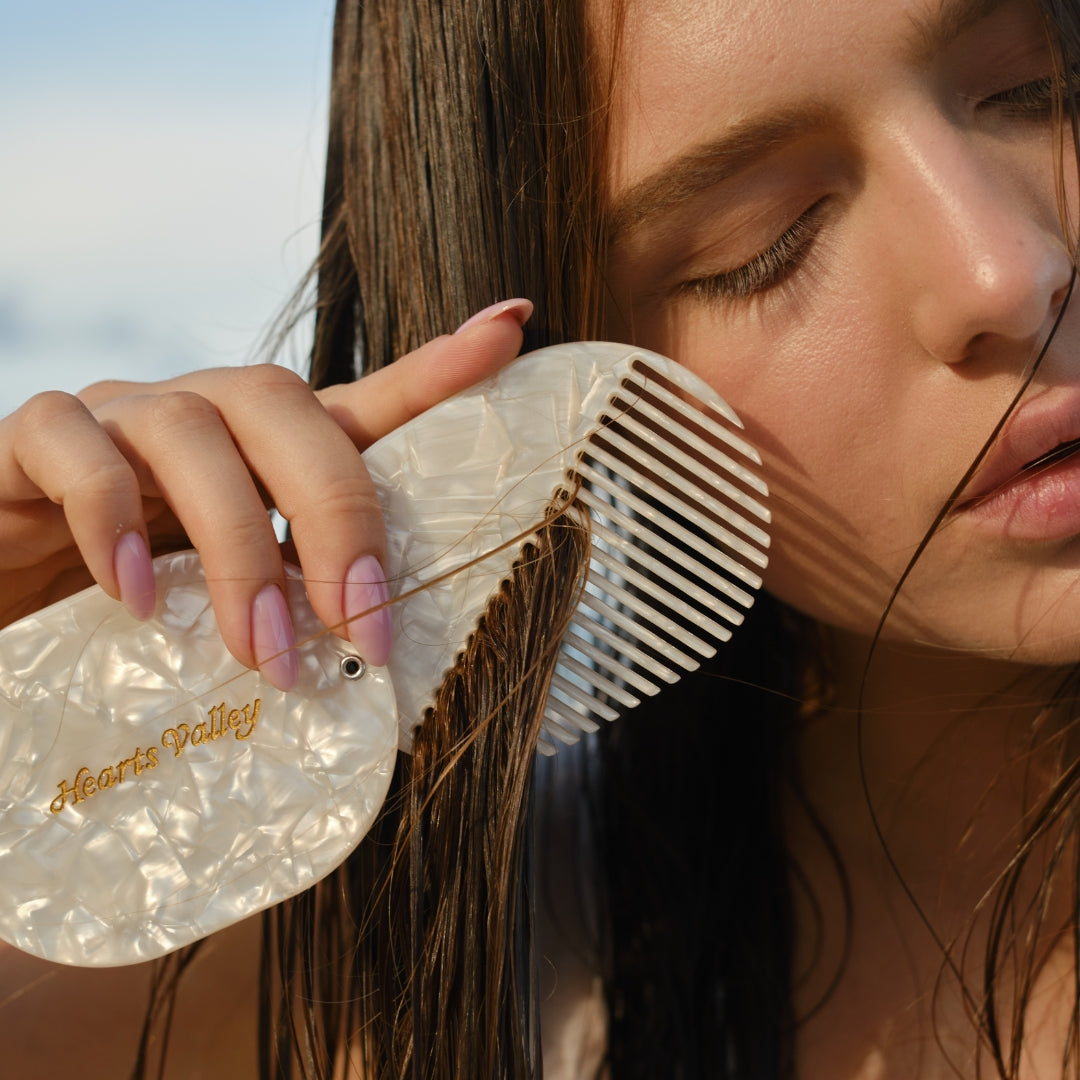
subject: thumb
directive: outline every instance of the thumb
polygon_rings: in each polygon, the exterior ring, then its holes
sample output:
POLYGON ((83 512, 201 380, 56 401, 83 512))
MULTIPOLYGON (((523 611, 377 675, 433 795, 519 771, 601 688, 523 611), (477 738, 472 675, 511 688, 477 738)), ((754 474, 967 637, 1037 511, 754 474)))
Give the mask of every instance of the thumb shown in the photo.
POLYGON ((522 327, 532 313, 533 305, 527 299, 512 299, 495 304, 471 317, 453 334, 436 338, 384 368, 350 384, 332 386, 316 392, 322 404, 360 450, 441 401, 494 374, 518 355, 523 338, 522 327))

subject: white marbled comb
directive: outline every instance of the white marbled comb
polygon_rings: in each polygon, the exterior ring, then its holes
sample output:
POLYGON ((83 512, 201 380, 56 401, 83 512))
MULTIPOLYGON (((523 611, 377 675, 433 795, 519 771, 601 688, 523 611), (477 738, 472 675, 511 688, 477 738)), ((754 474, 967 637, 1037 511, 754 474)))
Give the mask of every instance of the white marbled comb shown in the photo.
POLYGON ((231 658, 220 641, 197 554, 188 551, 155 560, 159 604, 154 619, 141 624, 96 586, 0 631, 0 938, 52 961, 103 966, 137 962, 164 954, 303 890, 335 868, 364 836, 383 802, 399 747, 405 751, 445 675, 557 493, 574 489, 591 527, 590 563, 585 591, 563 642, 546 709, 541 749, 547 752, 627 710, 712 654, 751 604, 767 557, 765 486, 751 469, 760 460, 739 434, 740 422, 710 387, 668 359, 623 345, 588 343, 548 348, 521 358, 497 376, 435 407, 370 448, 363 456, 380 493, 389 533, 388 576, 393 593, 394 655, 386 668, 368 667, 346 642, 326 632, 309 607, 298 572, 289 573, 289 599, 297 629, 300 681, 284 694, 231 658))

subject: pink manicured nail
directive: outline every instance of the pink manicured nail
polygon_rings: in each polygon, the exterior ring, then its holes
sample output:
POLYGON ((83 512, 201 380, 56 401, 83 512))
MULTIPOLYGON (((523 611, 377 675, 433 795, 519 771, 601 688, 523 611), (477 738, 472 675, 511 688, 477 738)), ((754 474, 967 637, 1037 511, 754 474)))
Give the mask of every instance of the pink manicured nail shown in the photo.
POLYGON ((118 541, 114 553, 114 571, 119 587, 121 600, 135 618, 145 621, 153 615, 155 608, 155 586, 152 563, 146 542, 139 532, 129 532, 118 541))
POLYGON ((298 662, 295 649, 295 638, 286 601, 279 587, 275 585, 266 585, 254 598, 252 613, 252 636, 254 653, 261 672, 273 686, 283 691, 289 691, 295 686, 298 679, 298 662))
POLYGON ((344 593, 344 609, 348 624, 349 638, 363 659, 375 666, 385 665, 389 658, 392 642, 392 628, 391 609, 388 605, 389 591, 382 568, 375 557, 367 555, 356 560, 347 572, 344 593), (376 607, 380 609, 369 614, 360 614, 376 607))
POLYGON ((478 312, 465 321, 454 333, 460 333, 470 328, 480 324, 492 321, 505 315, 512 316, 522 327, 534 311, 534 305, 530 300, 522 298, 515 298, 496 303, 478 312))

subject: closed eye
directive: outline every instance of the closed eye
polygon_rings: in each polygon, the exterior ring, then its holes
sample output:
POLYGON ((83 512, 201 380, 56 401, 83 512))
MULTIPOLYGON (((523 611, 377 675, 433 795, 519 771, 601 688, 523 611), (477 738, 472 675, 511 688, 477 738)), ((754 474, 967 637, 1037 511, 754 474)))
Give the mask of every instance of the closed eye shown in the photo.
POLYGON ((823 199, 811 206, 770 246, 740 266, 733 269, 683 282, 677 286, 676 294, 711 302, 745 299, 763 292, 781 283, 793 272, 807 255, 821 227, 823 199))
POLYGON ((1056 102, 1067 100, 1070 90, 1074 95, 1077 91, 1077 71, 1072 70, 1067 79, 1064 73, 1057 73, 1013 87, 988 97, 979 103, 980 108, 995 108, 1003 111, 1008 115, 1026 119, 1044 119, 1050 116, 1056 102))

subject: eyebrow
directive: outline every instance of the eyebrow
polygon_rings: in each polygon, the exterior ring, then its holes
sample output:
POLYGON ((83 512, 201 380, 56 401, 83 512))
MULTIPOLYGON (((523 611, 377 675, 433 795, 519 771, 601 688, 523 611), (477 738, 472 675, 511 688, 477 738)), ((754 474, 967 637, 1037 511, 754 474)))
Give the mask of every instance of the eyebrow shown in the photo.
POLYGON ((695 146, 636 183, 616 200, 609 211, 609 240, 613 241, 618 234, 639 224, 648 217, 677 205, 725 180, 814 127, 821 127, 831 113, 823 105, 807 103, 795 109, 761 118, 751 118, 734 126, 719 138, 695 146))
MULTIPOLYGON (((609 246, 622 234, 656 214, 664 212, 727 179, 808 131, 826 126, 835 113, 822 102, 807 101, 792 109, 762 117, 751 117, 735 125, 718 138, 698 144, 660 167, 618 196, 609 209, 607 234, 609 246)), ((907 50, 910 61, 923 66, 962 34, 1003 4, 1006 0, 942 0, 932 12, 911 15, 912 36, 907 50)))
POLYGON ((965 32, 1001 6, 1006 0, 942 0, 937 9, 926 15, 913 14, 910 18, 913 35, 909 57, 916 65, 925 65, 965 32))

